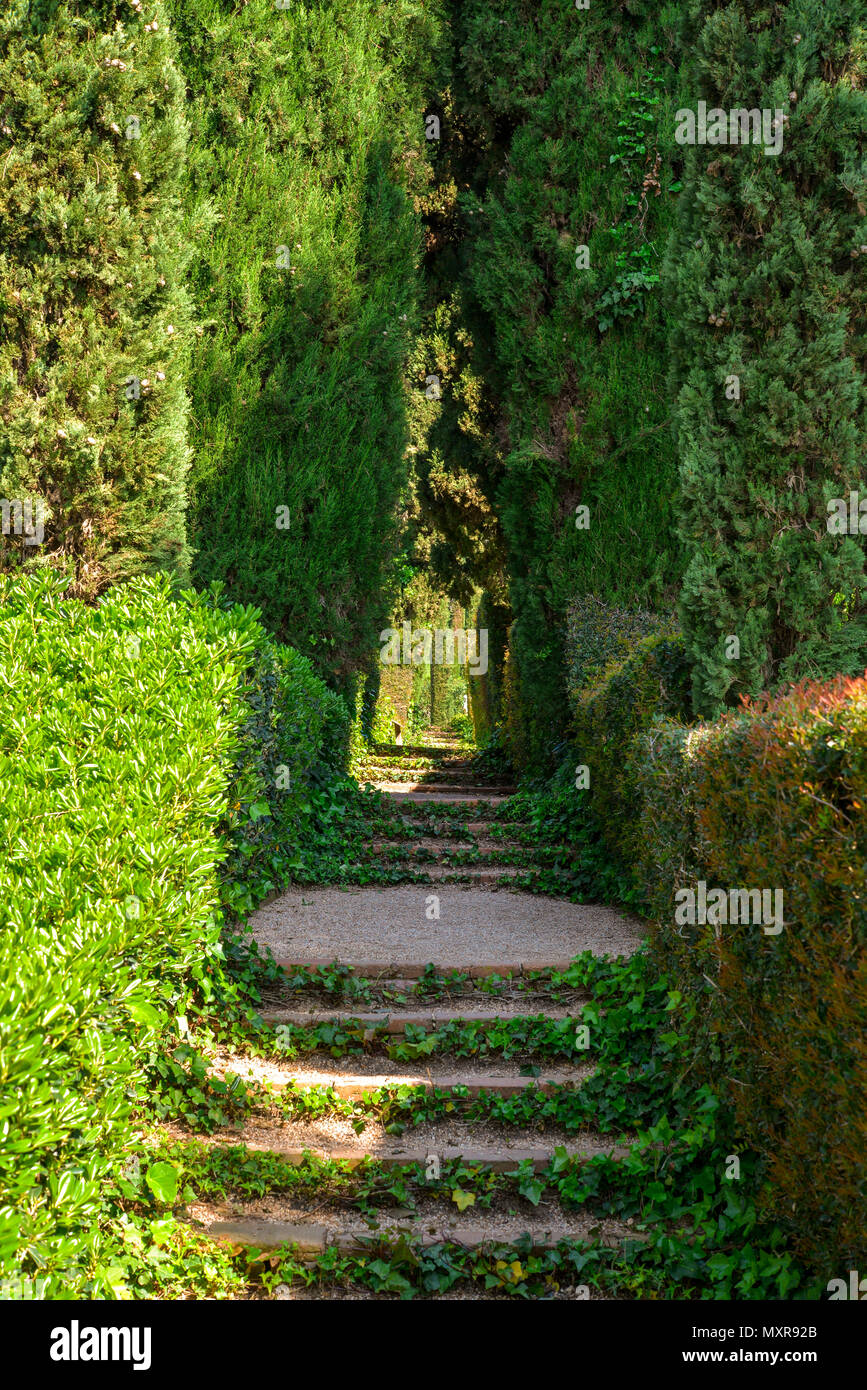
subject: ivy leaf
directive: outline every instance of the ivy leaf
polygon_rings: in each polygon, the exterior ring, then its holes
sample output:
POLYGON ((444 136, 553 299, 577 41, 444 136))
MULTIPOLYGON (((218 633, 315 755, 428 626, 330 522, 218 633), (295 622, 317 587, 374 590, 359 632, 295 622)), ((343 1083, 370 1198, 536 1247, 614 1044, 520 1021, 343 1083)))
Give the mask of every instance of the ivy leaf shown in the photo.
POLYGON ((475 1203, 475 1194, 471 1193, 459 1188, 452 1190, 451 1197, 457 1206, 459 1211, 462 1212, 475 1203))
POLYGON ((166 1205, 173 1205, 177 1197, 178 1181, 178 1171, 169 1163, 156 1163, 149 1168, 146 1177, 146 1181, 157 1200, 166 1205))

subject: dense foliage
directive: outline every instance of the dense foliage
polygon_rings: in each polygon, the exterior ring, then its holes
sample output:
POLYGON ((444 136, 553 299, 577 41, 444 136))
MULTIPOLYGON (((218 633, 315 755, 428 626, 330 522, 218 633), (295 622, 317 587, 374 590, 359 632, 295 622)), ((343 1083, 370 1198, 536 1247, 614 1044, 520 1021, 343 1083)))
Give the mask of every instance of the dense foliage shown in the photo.
POLYGON ((270 627, 341 685, 365 662, 386 616, 393 557, 399 545, 396 510, 406 484, 408 431, 403 371, 416 323, 421 234, 410 196, 427 182, 427 159, 422 116, 426 79, 437 48, 437 7, 335 0, 313 5, 227 7, 216 0, 170 0, 189 97, 190 145, 186 199, 189 218, 202 230, 195 243, 190 278, 198 323, 191 378, 193 412, 190 535, 197 552, 194 578, 225 580, 233 597, 259 605, 270 627))
MULTIPOLYGON (((154 1053, 184 1037, 192 1011, 211 996, 221 973, 220 920, 238 901, 225 863, 228 853, 262 892, 255 858, 263 853, 256 828, 275 793, 265 770, 282 763, 296 786, 276 795, 296 798, 316 757, 326 721, 339 722, 336 700, 291 651, 273 655, 254 610, 220 606, 188 589, 173 599, 167 581, 141 579, 115 588, 94 608, 64 598, 65 581, 44 574, 28 580, 0 579, 0 753, 3 851, 0 902, 0 1051, 4 1081, 4 1142, 0 1151, 0 1274, 62 1274, 67 1297, 87 1285, 96 1296, 115 1295, 124 1281, 115 1265, 119 1240, 110 1204, 124 1161, 135 1144, 132 1105, 147 1105, 154 1053), (269 665, 275 689, 266 714, 254 677, 269 665), (271 744, 263 752, 257 742, 265 722, 271 744)), ((282 812, 282 856, 291 851, 291 812, 282 812)))
POLYGON ((672 535, 674 464, 666 389, 666 321, 656 288, 663 246, 677 191, 673 152, 662 133, 673 109, 680 57, 673 40, 673 7, 640 4, 579 10, 553 1, 512 0, 496 9, 472 2, 454 7, 457 103, 485 155, 463 203, 468 290, 476 317, 476 359, 494 403, 498 516, 506 539, 508 590, 513 616, 509 643, 518 698, 515 753, 528 764, 547 760, 566 721, 563 649, 565 609, 576 594, 596 593, 610 602, 670 604, 680 569, 672 535))
MULTIPOLYGON (((867 47, 855 0, 504 1, 292 0, 10 0, 0 20, 0 824, 0 1071, 12 1097, 0 1106, 0 1274, 40 1274, 71 1297, 271 1291, 277 1278, 357 1282, 404 1298, 471 1280, 498 1293, 542 1298, 576 1277, 626 1296, 815 1296, 825 1278, 864 1265, 865 1165, 867 633, 861 488, 866 437, 864 256, 867 252, 867 47), (247 942, 244 918, 286 883, 455 883, 483 859, 458 802, 408 815, 347 775, 447 783, 449 770, 392 759, 396 722, 410 742, 430 722, 485 745, 468 774, 487 784, 524 773, 521 792, 496 808, 473 801, 490 837, 483 863, 526 891, 616 902, 652 917, 652 949, 620 963, 585 957, 537 989, 580 999, 596 1070, 580 1085, 469 1097, 468 1087, 383 1087, 347 1101, 328 1085, 270 1087, 214 1073, 207 1049, 234 1047, 268 1059, 381 1052, 404 1063, 447 1055, 582 1061, 574 1018, 527 1013, 390 1030, 346 1016, 271 1027, 257 1011, 280 973, 247 942), (378 1238, 373 1260, 332 1250, 306 1270, 288 1253, 264 1269, 205 1247, 170 1216, 181 1198, 296 1189, 336 1193, 363 1212, 425 1199, 484 1209, 499 1195, 536 1207, 543 1198, 643 1225, 642 1241, 476 1253, 378 1238), (634 1134, 628 1158, 571 1159, 557 1147, 545 1172, 448 1162, 433 1186, 416 1170, 309 1160, 287 1176, 270 1156, 141 1138, 149 1123, 171 1119, 208 1133, 270 1110, 294 1122, 328 1115, 395 1133, 452 1116, 501 1125, 634 1134), (489 670, 379 664, 380 630, 408 618, 414 626, 484 628, 489 670), (784 922, 683 920, 675 902, 704 889, 781 894, 784 922), (762 142, 679 145, 674 131, 698 104, 772 116, 762 142), (853 498, 855 526, 828 527, 829 503, 853 498)), ((385 988, 334 963, 279 986, 368 1003, 385 988)), ((431 967, 414 988, 436 1000, 468 985, 431 967)))
POLYGON ((618 653, 627 624, 620 613, 609 614, 610 661, 600 665, 605 634, 602 609, 593 605, 573 634, 587 633, 586 649, 600 653, 584 684, 573 690, 574 754, 562 769, 564 785, 580 761, 589 770, 589 788, 539 797, 539 813, 547 827, 571 815, 591 895, 628 902, 650 916, 655 963, 690 1006, 685 1034, 690 1072, 711 1088, 744 1143, 760 1156, 770 1178, 760 1208, 785 1228, 793 1249, 826 1278, 864 1261, 865 1172, 863 1159, 867 930, 864 877, 867 744, 867 682, 842 678, 822 684, 805 683, 780 696, 760 699, 709 723, 688 723, 689 666, 680 634, 664 632, 639 638, 625 659, 618 653), (698 906, 716 891, 726 903, 719 921, 698 906), (818 1094, 833 1097, 821 1126, 815 1124, 818 1094))
POLYGON ((684 6, 684 44, 692 53, 686 107, 763 109, 780 124, 762 131, 780 146, 776 154, 762 143, 686 146, 686 185, 665 272, 673 304, 672 394, 676 393, 680 533, 689 561, 681 598, 682 623, 692 664, 695 712, 710 715, 741 693, 757 694, 779 682, 807 675, 859 674, 867 664, 867 595, 864 528, 838 536, 828 530, 828 501, 863 489, 867 428, 867 282, 862 268, 867 247, 867 80, 863 9, 849 0, 796 0, 773 7, 751 0, 693 0, 684 6))
POLYGON ((643 877, 651 892, 658 960, 699 1004, 690 1033, 697 1075, 707 1079, 734 1114, 745 1140, 766 1158, 772 1181, 765 1199, 767 1211, 788 1225, 794 1247, 828 1276, 863 1264, 867 1256, 864 1215, 867 1205, 867 1176, 864 1163, 867 1075, 867 894, 863 869, 867 858, 867 681, 842 679, 822 685, 805 684, 774 700, 759 701, 710 725, 663 724, 644 744, 640 840, 643 877), (711 888, 780 890, 783 924, 677 922, 674 893, 703 881, 711 888))
POLYGON ((154 570, 185 572, 189 559, 184 527, 185 477, 190 462, 187 435, 187 355, 190 317, 185 279, 188 233, 179 206, 186 156, 185 91, 175 63, 175 46, 161 1, 148 5, 149 22, 125 0, 9 0, 0 22, 0 495, 30 506, 34 526, 41 515, 44 536, 13 540, 11 527, 0 543, 0 566, 7 571, 46 562, 72 572, 74 593, 91 597, 119 579, 154 570))

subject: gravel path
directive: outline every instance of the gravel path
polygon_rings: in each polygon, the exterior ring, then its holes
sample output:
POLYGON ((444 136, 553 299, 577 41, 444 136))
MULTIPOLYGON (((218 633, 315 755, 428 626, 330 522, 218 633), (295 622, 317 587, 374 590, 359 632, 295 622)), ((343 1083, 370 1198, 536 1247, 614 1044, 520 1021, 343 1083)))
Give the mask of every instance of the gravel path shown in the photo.
POLYGON ((321 958, 389 963, 400 960, 423 960, 449 967, 467 966, 486 961, 500 962, 514 967, 570 958, 588 949, 598 955, 629 955, 642 943, 642 924, 606 906, 580 904, 540 897, 529 893, 489 893, 481 890, 448 886, 438 889, 440 920, 429 920, 426 916, 432 885, 343 888, 319 887, 291 890, 263 906, 249 920, 256 940, 280 957, 297 960, 321 958))

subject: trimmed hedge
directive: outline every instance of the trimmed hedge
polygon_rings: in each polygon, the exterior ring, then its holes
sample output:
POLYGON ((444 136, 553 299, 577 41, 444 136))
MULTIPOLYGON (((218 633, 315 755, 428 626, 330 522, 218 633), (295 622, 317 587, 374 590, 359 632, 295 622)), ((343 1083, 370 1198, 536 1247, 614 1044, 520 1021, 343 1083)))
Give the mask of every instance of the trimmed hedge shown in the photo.
POLYGON ((615 662, 626 659, 639 639, 659 633, 662 629, 662 620, 659 615, 643 610, 628 610, 607 604, 595 595, 579 595, 568 605, 566 620, 566 678, 567 690, 573 703, 582 690, 615 662))
POLYGON ((0 1072, 4 1078, 0 1159, 0 1276, 62 1271, 67 1296, 112 1296, 123 1284, 112 1255, 124 1233, 109 1228, 108 1192, 133 1144, 130 1110, 145 1101, 148 1064, 162 1041, 176 1044, 195 997, 209 998, 222 954, 219 938, 224 907, 233 908, 231 864, 243 869, 267 855, 271 844, 259 834, 279 796, 288 798, 276 815, 283 833, 325 742, 338 747, 346 713, 297 654, 273 650, 253 608, 221 607, 210 597, 172 590, 166 579, 139 579, 111 591, 95 608, 64 598, 65 581, 45 572, 16 582, 0 575, 0 794, 0 1072), (289 790, 273 789, 268 780, 278 761, 288 768, 289 790), (252 745, 264 729, 264 747, 252 745))
POLYGON ((744 1143, 766 1156, 772 1183, 765 1198, 770 1215, 789 1226, 796 1251, 831 1278, 867 1262, 867 813, 867 679, 840 678, 825 684, 804 683, 776 698, 750 703, 713 724, 689 729, 671 722, 643 738, 641 834, 644 876, 649 888, 655 921, 652 942, 668 973, 678 972, 681 990, 701 1002, 694 1030, 697 1075, 711 1083, 733 1109, 744 1143), (756 924, 676 925, 674 892, 704 879, 709 888, 782 888, 784 926, 780 934, 766 934, 756 924))
POLYGON ((659 617, 609 607, 594 599, 579 599, 571 606, 567 637, 567 665, 572 713, 572 731, 576 763, 586 765, 589 772, 589 812, 623 882, 639 893, 642 885, 636 871, 638 849, 635 810, 640 793, 635 762, 636 736, 661 717, 682 716, 688 708, 689 669, 682 639, 671 625, 662 626, 659 617))
POLYGON ((731 1113, 741 1144, 762 1156, 769 1181, 761 1196, 762 1214, 786 1227, 796 1254, 827 1279, 867 1263, 867 817, 867 677, 797 685, 784 694, 747 703, 710 724, 688 724, 690 668, 683 640, 673 629, 638 638, 642 617, 585 601, 573 609, 568 657, 575 682, 571 690, 576 761, 589 766, 588 819, 609 853, 621 897, 646 909, 652 920, 651 943, 661 970, 688 1000, 694 1078, 711 1086, 731 1113), (764 922, 692 924, 678 920, 676 893, 703 882, 711 890, 781 889, 784 925, 780 932, 764 933, 764 922), (820 1095, 823 1123, 815 1123, 820 1095))

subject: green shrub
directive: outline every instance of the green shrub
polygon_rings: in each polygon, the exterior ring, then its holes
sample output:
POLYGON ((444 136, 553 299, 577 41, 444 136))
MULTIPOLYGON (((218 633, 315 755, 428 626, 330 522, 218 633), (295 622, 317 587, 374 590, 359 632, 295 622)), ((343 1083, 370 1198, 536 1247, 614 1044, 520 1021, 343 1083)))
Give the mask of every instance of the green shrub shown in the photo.
MULTIPOLYGON (((134 1140, 130 1111, 147 1103, 148 1069, 162 1044, 175 1046, 198 999, 208 998, 220 970, 223 908, 233 908, 231 856, 241 873, 274 848, 258 831, 275 800, 268 783, 275 762, 285 763, 301 783, 344 717, 336 701, 296 653, 274 653, 253 609, 221 606, 186 589, 173 596, 167 579, 140 579, 115 587, 94 607, 64 598, 64 581, 45 571, 22 580, 0 575, 0 825, 0 1065, 11 1126, 0 1152, 0 1275, 64 1272, 65 1296, 106 1296, 123 1284, 114 1260, 126 1228, 106 1206, 134 1140)), ((290 832, 294 802, 278 812, 282 835, 290 832)))
POLYGON ((619 871, 641 889, 636 860, 642 787, 635 760, 637 735, 662 718, 683 714, 688 706, 689 670, 682 638, 669 626, 644 637, 638 635, 647 625, 647 614, 630 614, 588 602, 573 609, 577 617, 571 633, 579 645, 574 651, 573 666, 587 682, 572 690, 572 738, 576 763, 589 769, 590 814, 619 871), (589 638, 585 652, 580 646, 582 633, 589 638), (585 618, 583 625, 576 622, 579 611, 585 618), (606 647, 614 654, 606 661, 606 647))
POLYGON ((610 663, 625 660, 640 639, 659 632, 661 624, 659 616, 643 610, 627 610, 607 604, 596 595, 578 595, 567 607, 565 659, 567 690, 573 701, 581 689, 596 679, 610 663))
POLYGON ((119 0, 10 0, 0 17, 0 165, 0 496, 43 507, 44 540, 33 546, 7 536, 0 543, 0 569, 49 565, 72 572, 74 595, 92 597, 112 582, 150 571, 186 572, 189 558, 184 527, 188 405, 186 391, 189 309, 184 283, 187 236, 179 207, 187 141, 183 85, 175 66, 175 48, 161 0, 147 4, 147 17, 119 0))
POLYGON ((826 1277, 841 1277, 867 1260, 867 888, 867 679, 840 679, 822 685, 804 684, 691 730, 669 723, 645 736, 640 764, 643 786, 642 859, 655 919, 653 947, 666 971, 698 1007, 691 1029, 694 1076, 711 1084, 734 1114, 742 1141, 766 1158, 771 1181, 764 1205, 790 1230, 794 1248, 826 1277), (751 923, 692 924, 677 920, 675 893, 704 881, 710 889, 782 889, 784 926, 779 932, 751 923))
POLYGON ((262 898, 284 884, 306 866, 302 850, 308 839, 316 810, 311 803, 311 787, 345 769, 349 755, 349 712, 343 699, 324 685, 309 660, 293 650, 262 640, 255 663, 244 673, 242 690, 249 713, 241 732, 242 746, 232 777, 239 803, 236 820, 230 811, 229 824, 234 831, 233 847, 222 873, 225 900, 238 918, 253 910, 262 898))

